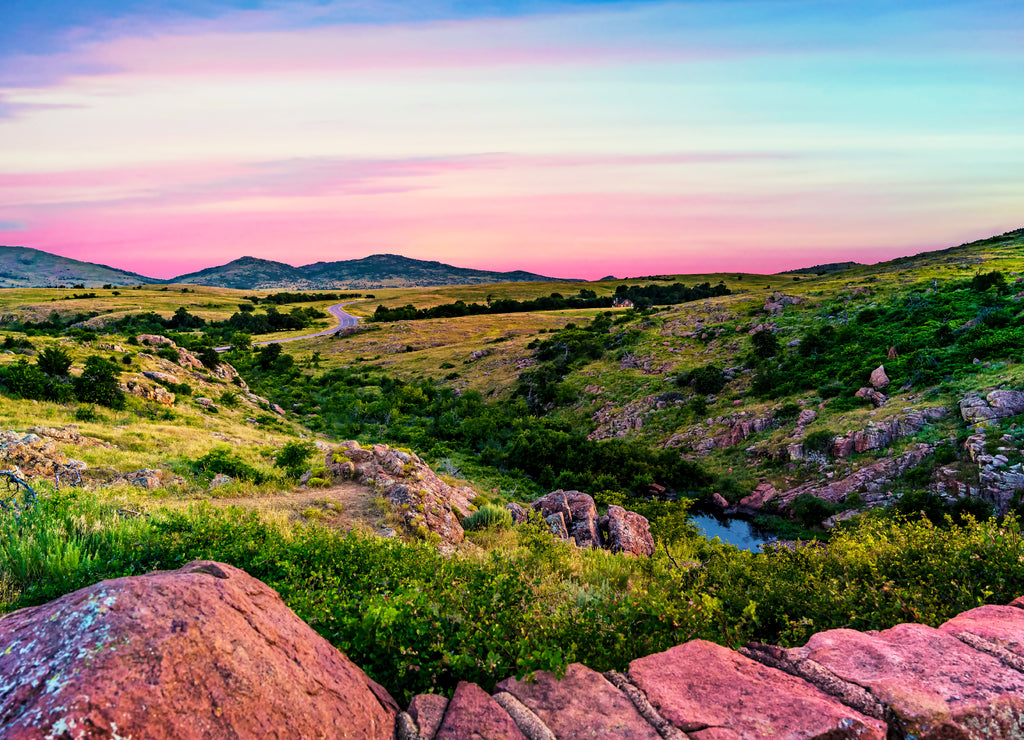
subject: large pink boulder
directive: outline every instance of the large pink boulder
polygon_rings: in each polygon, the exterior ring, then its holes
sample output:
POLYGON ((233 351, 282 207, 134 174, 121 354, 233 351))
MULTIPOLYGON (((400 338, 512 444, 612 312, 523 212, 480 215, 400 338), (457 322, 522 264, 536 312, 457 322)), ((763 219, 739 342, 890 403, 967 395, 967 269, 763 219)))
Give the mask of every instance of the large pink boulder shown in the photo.
POLYGON ((158 739, 271 738, 391 738, 398 709, 388 693, 290 611, 275 591, 237 568, 213 562, 194 562, 180 569, 101 582, 38 607, 18 611, 0 618, 0 733, 6 740, 108 738, 158 739))
POLYGON ((460 682, 449 703, 440 727, 435 736, 435 740, 526 740, 524 735, 506 711, 488 694, 475 683, 460 682))
POLYGON ((884 724, 849 708, 802 680, 749 659, 726 648, 700 639, 631 662, 628 675, 665 719, 695 740, 710 740, 744 738, 780 738, 885 740, 887 730, 884 724))
POLYGON ((790 659, 806 658, 815 661, 842 679, 862 686, 891 707, 909 734, 921 740, 944 740, 948 738, 1024 738, 1024 675, 1006 666, 997 659, 973 649, 945 632, 918 624, 902 624, 879 633, 863 633, 846 629, 832 630, 814 635, 803 648, 788 650, 790 659))
POLYGON ((966 633, 979 637, 1024 658, 1024 610, 1011 606, 985 605, 960 614, 940 626, 941 631, 955 636, 959 634, 966 633))
POLYGON ((557 679, 551 672, 537 671, 528 682, 510 678, 497 685, 496 691, 506 691, 535 713, 559 740, 571 740, 598 737, 608 740, 660 740, 658 733, 639 713, 629 698, 598 673, 578 663, 570 665, 562 679, 557 679))
POLYGON ((637 556, 650 556, 654 554, 655 548, 653 537, 650 532, 648 519, 635 512, 628 511, 618 505, 609 505, 607 516, 601 520, 607 528, 606 547, 613 552, 621 552, 637 556))

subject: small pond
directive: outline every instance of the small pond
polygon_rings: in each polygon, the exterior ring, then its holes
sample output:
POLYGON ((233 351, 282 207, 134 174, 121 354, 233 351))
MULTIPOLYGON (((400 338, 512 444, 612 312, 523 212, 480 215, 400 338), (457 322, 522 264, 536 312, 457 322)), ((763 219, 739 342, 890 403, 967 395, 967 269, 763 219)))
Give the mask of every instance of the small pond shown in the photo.
POLYGON ((757 528, 754 523, 746 519, 727 517, 711 513, 694 510, 691 514, 691 519, 709 540, 718 537, 724 542, 744 550, 759 552, 763 543, 775 541, 776 537, 757 528))

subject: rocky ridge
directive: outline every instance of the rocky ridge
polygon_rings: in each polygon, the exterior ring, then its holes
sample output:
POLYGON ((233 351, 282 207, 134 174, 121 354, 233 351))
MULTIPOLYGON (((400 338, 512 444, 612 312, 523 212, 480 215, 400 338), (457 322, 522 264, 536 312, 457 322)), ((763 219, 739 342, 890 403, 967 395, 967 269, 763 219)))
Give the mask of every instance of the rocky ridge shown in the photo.
POLYGON ((936 628, 905 623, 876 633, 839 629, 814 634, 804 646, 788 649, 754 643, 736 651, 699 639, 632 661, 625 672, 600 672, 572 663, 561 677, 539 670, 529 680, 507 678, 489 692, 474 683, 460 682, 451 697, 418 694, 403 713, 387 692, 292 613, 273 590, 230 565, 200 560, 175 570, 102 582, 43 605, 0 617, 0 725, 9 740, 109 738, 178 738, 351 737, 410 740, 453 740, 472 737, 517 740, 564 740, 586 737, 686 740, 769 737, 881 740, 891 736, 932 740, 1024 737, 1024 600, 970 609, 936 628))

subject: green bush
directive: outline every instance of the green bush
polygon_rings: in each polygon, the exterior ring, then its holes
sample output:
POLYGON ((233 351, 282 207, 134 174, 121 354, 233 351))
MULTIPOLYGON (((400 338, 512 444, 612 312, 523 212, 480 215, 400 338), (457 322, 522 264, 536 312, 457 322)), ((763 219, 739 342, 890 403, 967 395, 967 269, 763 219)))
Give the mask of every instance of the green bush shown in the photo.
POLYGON ((54 346, 50 346, 41 351, 37 359, 37 365, 42 372, 50 376, 58 377, 67 376, 72 362, 70 355, 64 349, 54 346))
POLYGON ((229 447, 219 446, 193 462, 192 467, 197 473, 211 477, 217 474, 223 474, 241 480, 249 481, 255 483, 264 483, 268 477, 265 473, 247 463, 236 456, 229 447))
POLYGON ((305 470, 307 462, 317 450, 316 445, 311 442, 294 440, 285 444, 277 454, 275 460, 275 466, 284 469, 290 477, 300 477, 305 470))
POLYGON ((693 382, 693 387, 695 392, 701 395, 706 395, 715 394, 719 392, 725 387, 727 380, 723 371, 717 366, 713 364, 709 364, 698 368, 688 373, 688 382, 693 382))
POLYGON ((834 438, 834 433, 828 430, 818 430, 807 434, 802 443, 804 452, 822 453, 827 454, 834 438))
POLYGON ((463 522, 464 529, 469 530, 496 529, 504 529, 512 526, 513 520, 511 512, 506 509, 490 504, 485 504, 478 510, 470 514, 463 522))
POLYGON ((117 409, 123 408, 125 401, 125 394, 119 389, 118 381, 120 370, 116 364, 98 356, 90 356, 86 361, 82 375, 74 379, 75 396, 83 403, 93 403, 117 409))

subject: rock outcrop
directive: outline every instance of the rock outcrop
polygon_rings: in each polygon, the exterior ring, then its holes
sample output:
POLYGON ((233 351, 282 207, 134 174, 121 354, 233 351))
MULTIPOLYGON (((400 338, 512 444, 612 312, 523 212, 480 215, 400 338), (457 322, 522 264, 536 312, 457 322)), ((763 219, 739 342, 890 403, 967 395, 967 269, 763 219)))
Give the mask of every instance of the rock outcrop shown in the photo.
POLYGON ((289 610, 273 590, 234 567, 211 562, 194 562, 180 569, 102 582, 39 607, 21 610, 0 618, 0 727, 5 740, 112 738, 305 738, 328 737, 392 738, 397 707, 387 692, 289 610))
MULTIPOLYGON (((609 506, 607 515, 598 518, 595 502, 590 495, 576 491, 564 491, 559 489, 534 501, 530 506, 547 522, 555 536, 584 549, 596 549, 601 548, 636 556, 651 556, 654 552, 654 544, 647 519, 639 514, 614 505, 609 506)), ((527 520, 527 513, 519 504, 510 504, 508 508, 517 524, 527 520)))
MULTIPOLYGON (((402 517, 412 533, 422 536, 436 534, 444 544, 457 544, 464 539, 464 531, 456 512, 464 517, 470 514, 470 503, 477 494, 470 487, 452 487, 444 481, 420 458, 414 453, 380 444, 364 449, 356 441, 346 441, 325 453, 326 472, 335 479, 356 481, 379 490, 402 517)), ((299 481, 304 484, 313 477, 313 471, 307 471, 299 481)))
POLYGON ((990 421, 1024 413, 1024 392, 1013 390, 993 390, 983 399, 977 394, 971 394, 960 400, 959 405, 962 417, 968 424, 985 426, 990 421))
MULTIPOLYGON (((129 379, 119 385, 122 391, 131 395, 169 407, 174 405, 176 398, 175 394, 170 392, 162 386, 150 384, 138 379, 129 379)), ((153 373, 157 375, 166 375, 162 373, 153 373)))
POLYGON ((1011 464, 1006 452, 1020 454, 1018 449, 1002 446, 992 454, 986 451, 986 437, 980 434, 968 437, 964 444, 964 448, 968 453, 972 461, 978 465, 978 481, 976 486, 963 480, 964 476, 960 471, 940 470, 936 486, 937 492, 960 498, 966 496, 978 497, 992 504, 997 514, 1004 515, 1009 511, 1015 498, 1024 493, 1024 464, 1019 462, 1011 464))
POLYGON ((67 458, 59 449, 52 439, 45 438, 33 433, 27 434, 8 430, 0 433, 0 465, 23 478, 44 478, 51 479, 56 483, 78 481, 81 474, 87 467, 84 462, 67 458))
POLYGON ((778 492, 769 484, 760 484, 751 495, 741 500, 738 506, 730 510, 734 513, 757 514, 770 502, 777 510, 786 510, 799 495, 808 494, 833 503, 840 503, 853 493, 860 494, 861 502, 870 507, 884 504, 892 500, 892 495, 885 489, 890 482, 918 464, 933 451, 934 445, 920 444, 901 456, 883 458, 838 480, 809 481, 783 492, 778 492))
MULTIPOLYGON (((878 422, 870 421, 865 427, 834 438, 829 447, 830 454, 839 458, 845 458, 852 454, 887 448, 893 443, 921 431, 929 424, 945 417, 948 412, 944 407, 928 407, 899 416, 895 416, 878 422)), ((801 442, 786 447, 791 460, 805 459, 806 455, 801 442)))
POLYGON ((889 386, 890 380, 885 371, 884 365, 880 365, 870 374, 869 382, 874 389, 880 391, 889 386))
POLYGON ((763 309, 766 313, 773 315, 781 315, 785 307, 791 305, 798 305, 803 302, 802 298, 783 294, 779 292, 775 292, 766 297, 763 309))

